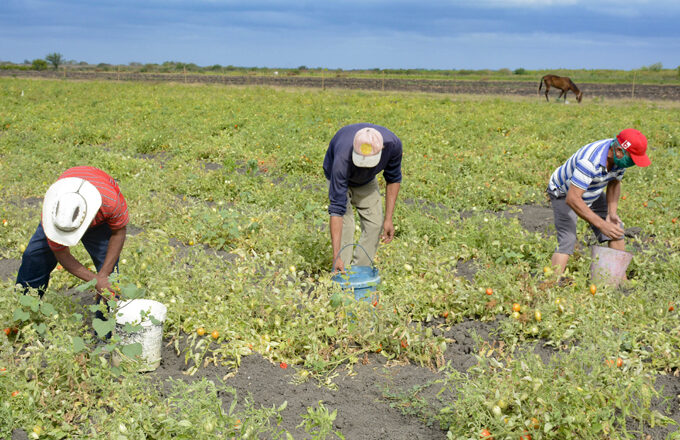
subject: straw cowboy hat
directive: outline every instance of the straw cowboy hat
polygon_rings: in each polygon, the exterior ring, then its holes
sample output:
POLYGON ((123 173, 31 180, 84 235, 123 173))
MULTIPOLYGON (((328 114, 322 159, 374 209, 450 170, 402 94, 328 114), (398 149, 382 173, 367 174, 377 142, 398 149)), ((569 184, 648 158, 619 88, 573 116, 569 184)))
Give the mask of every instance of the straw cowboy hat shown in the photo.
POLYGON ((73 177, 69 177, 58 180, 46 192, 43 204, 42 218, 43 228, 48 239, 65 246, 74 246, 79 242, 93 220, 101 205, 102 201, 101 195, 95 186, 84 179, 73 177))

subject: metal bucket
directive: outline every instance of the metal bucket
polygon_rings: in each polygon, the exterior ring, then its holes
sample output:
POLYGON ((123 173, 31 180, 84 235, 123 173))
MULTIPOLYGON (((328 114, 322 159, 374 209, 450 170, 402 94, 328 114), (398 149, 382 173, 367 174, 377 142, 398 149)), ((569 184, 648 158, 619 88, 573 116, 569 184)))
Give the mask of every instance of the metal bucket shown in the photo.
POLYGON ((595 284, 605 284, 617 286, 626 279, 626 270, 632 259, 633 255, 628 252, 600 246, 591 246, 591 258, 592 258, 590 270, 591 274, 591 281, 595 284))
MULTIPOLYGON (((161 350, 163 331, 162 327, 167 315, 167 310, 166 306, 156 301, 145 299, 135 299, 121 302, 116 313, 116 332, 120 335, 122 344, 127 345, 135 343, 140 343, 142 347, 141 361, 139 371, 153 371, 160 365, 161 357, 161 350), (125 331, 125 324, 142 326, 139 331, 129 332, 125 331), (155 323, 149 318, 153 316, 155 323)), ((117 355, 113 359, 114 365, 120 364, 121 359, 117 355)))
MULTIPOLYGON (((376 268, 371 259, 371 266, 351 266, 343 273, 337 273, 330 279, 341 287, 345 291, 351 291, 356 301, 363 301, 372 303, 377 297, 377 287, 381 281, 378 268, 376 268)), ((338 253, 339 256, 343 249, 349 246, 358 246, 363 250, 370 259, 370 257, 363 247, 357 244, 351 244, 343 247, 338 253)))

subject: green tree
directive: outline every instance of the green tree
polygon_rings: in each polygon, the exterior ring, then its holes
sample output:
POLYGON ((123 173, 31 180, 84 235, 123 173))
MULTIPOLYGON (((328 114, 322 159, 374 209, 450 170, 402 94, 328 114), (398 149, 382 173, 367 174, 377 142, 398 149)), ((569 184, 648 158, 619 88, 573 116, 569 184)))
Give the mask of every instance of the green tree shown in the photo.
POLYGON ((49 54, 45 57, 45 60, 53 65, 55 69, 58 69, 59 65, 63 63, 64 61, 62 54, 54 52, 49 54))
POLYGON ((46 70, 48 66, 47 62, 43 59, 34 59, 31 64, 32 64, 32 69, 35 70, 46 70))

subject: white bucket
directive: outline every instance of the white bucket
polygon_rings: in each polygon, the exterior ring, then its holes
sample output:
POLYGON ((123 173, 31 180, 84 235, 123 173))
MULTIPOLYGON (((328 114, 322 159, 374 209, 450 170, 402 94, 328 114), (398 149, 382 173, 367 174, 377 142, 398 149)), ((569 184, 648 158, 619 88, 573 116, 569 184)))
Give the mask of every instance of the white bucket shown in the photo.
MULTIPOLYGON (((134 300, 121 301, 116 312, 116 333, 120 335, 122 344, 127 345, 135 343, 140 343, 142 347, 141 363, 139 371, 153 371, 160 365, 163 330, 163 323, 166 319, 167 311, 166 306, 156 301, 145 299, 132 299, 134 300), (135 332, 127 332, 123 330, 126 324, 141 325, 142 329, 135 332), (154 324, 148 317, 152 317, 160 323, 154 324)), ((113 360, 115 365, 119 364, 121 359, 116 355, 113 360)))

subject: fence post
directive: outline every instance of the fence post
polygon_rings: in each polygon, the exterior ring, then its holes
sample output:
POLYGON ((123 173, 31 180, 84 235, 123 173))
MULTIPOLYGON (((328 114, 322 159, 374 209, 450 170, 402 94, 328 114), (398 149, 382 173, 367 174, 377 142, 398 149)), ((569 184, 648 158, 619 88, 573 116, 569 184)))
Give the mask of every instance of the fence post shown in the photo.
POLYGON ((187 79, 186 66, 183 68, 184 74, 184 83, 187 83, 187 79))
POLYGON ((325 80, 324 69, 322 69, 322 90, 325 90, 325 80))
POLYGON ((634 71, 634 76, 632 86, 631 98, 634 99, 635 85, 635 83, 637 71, 634 71))

